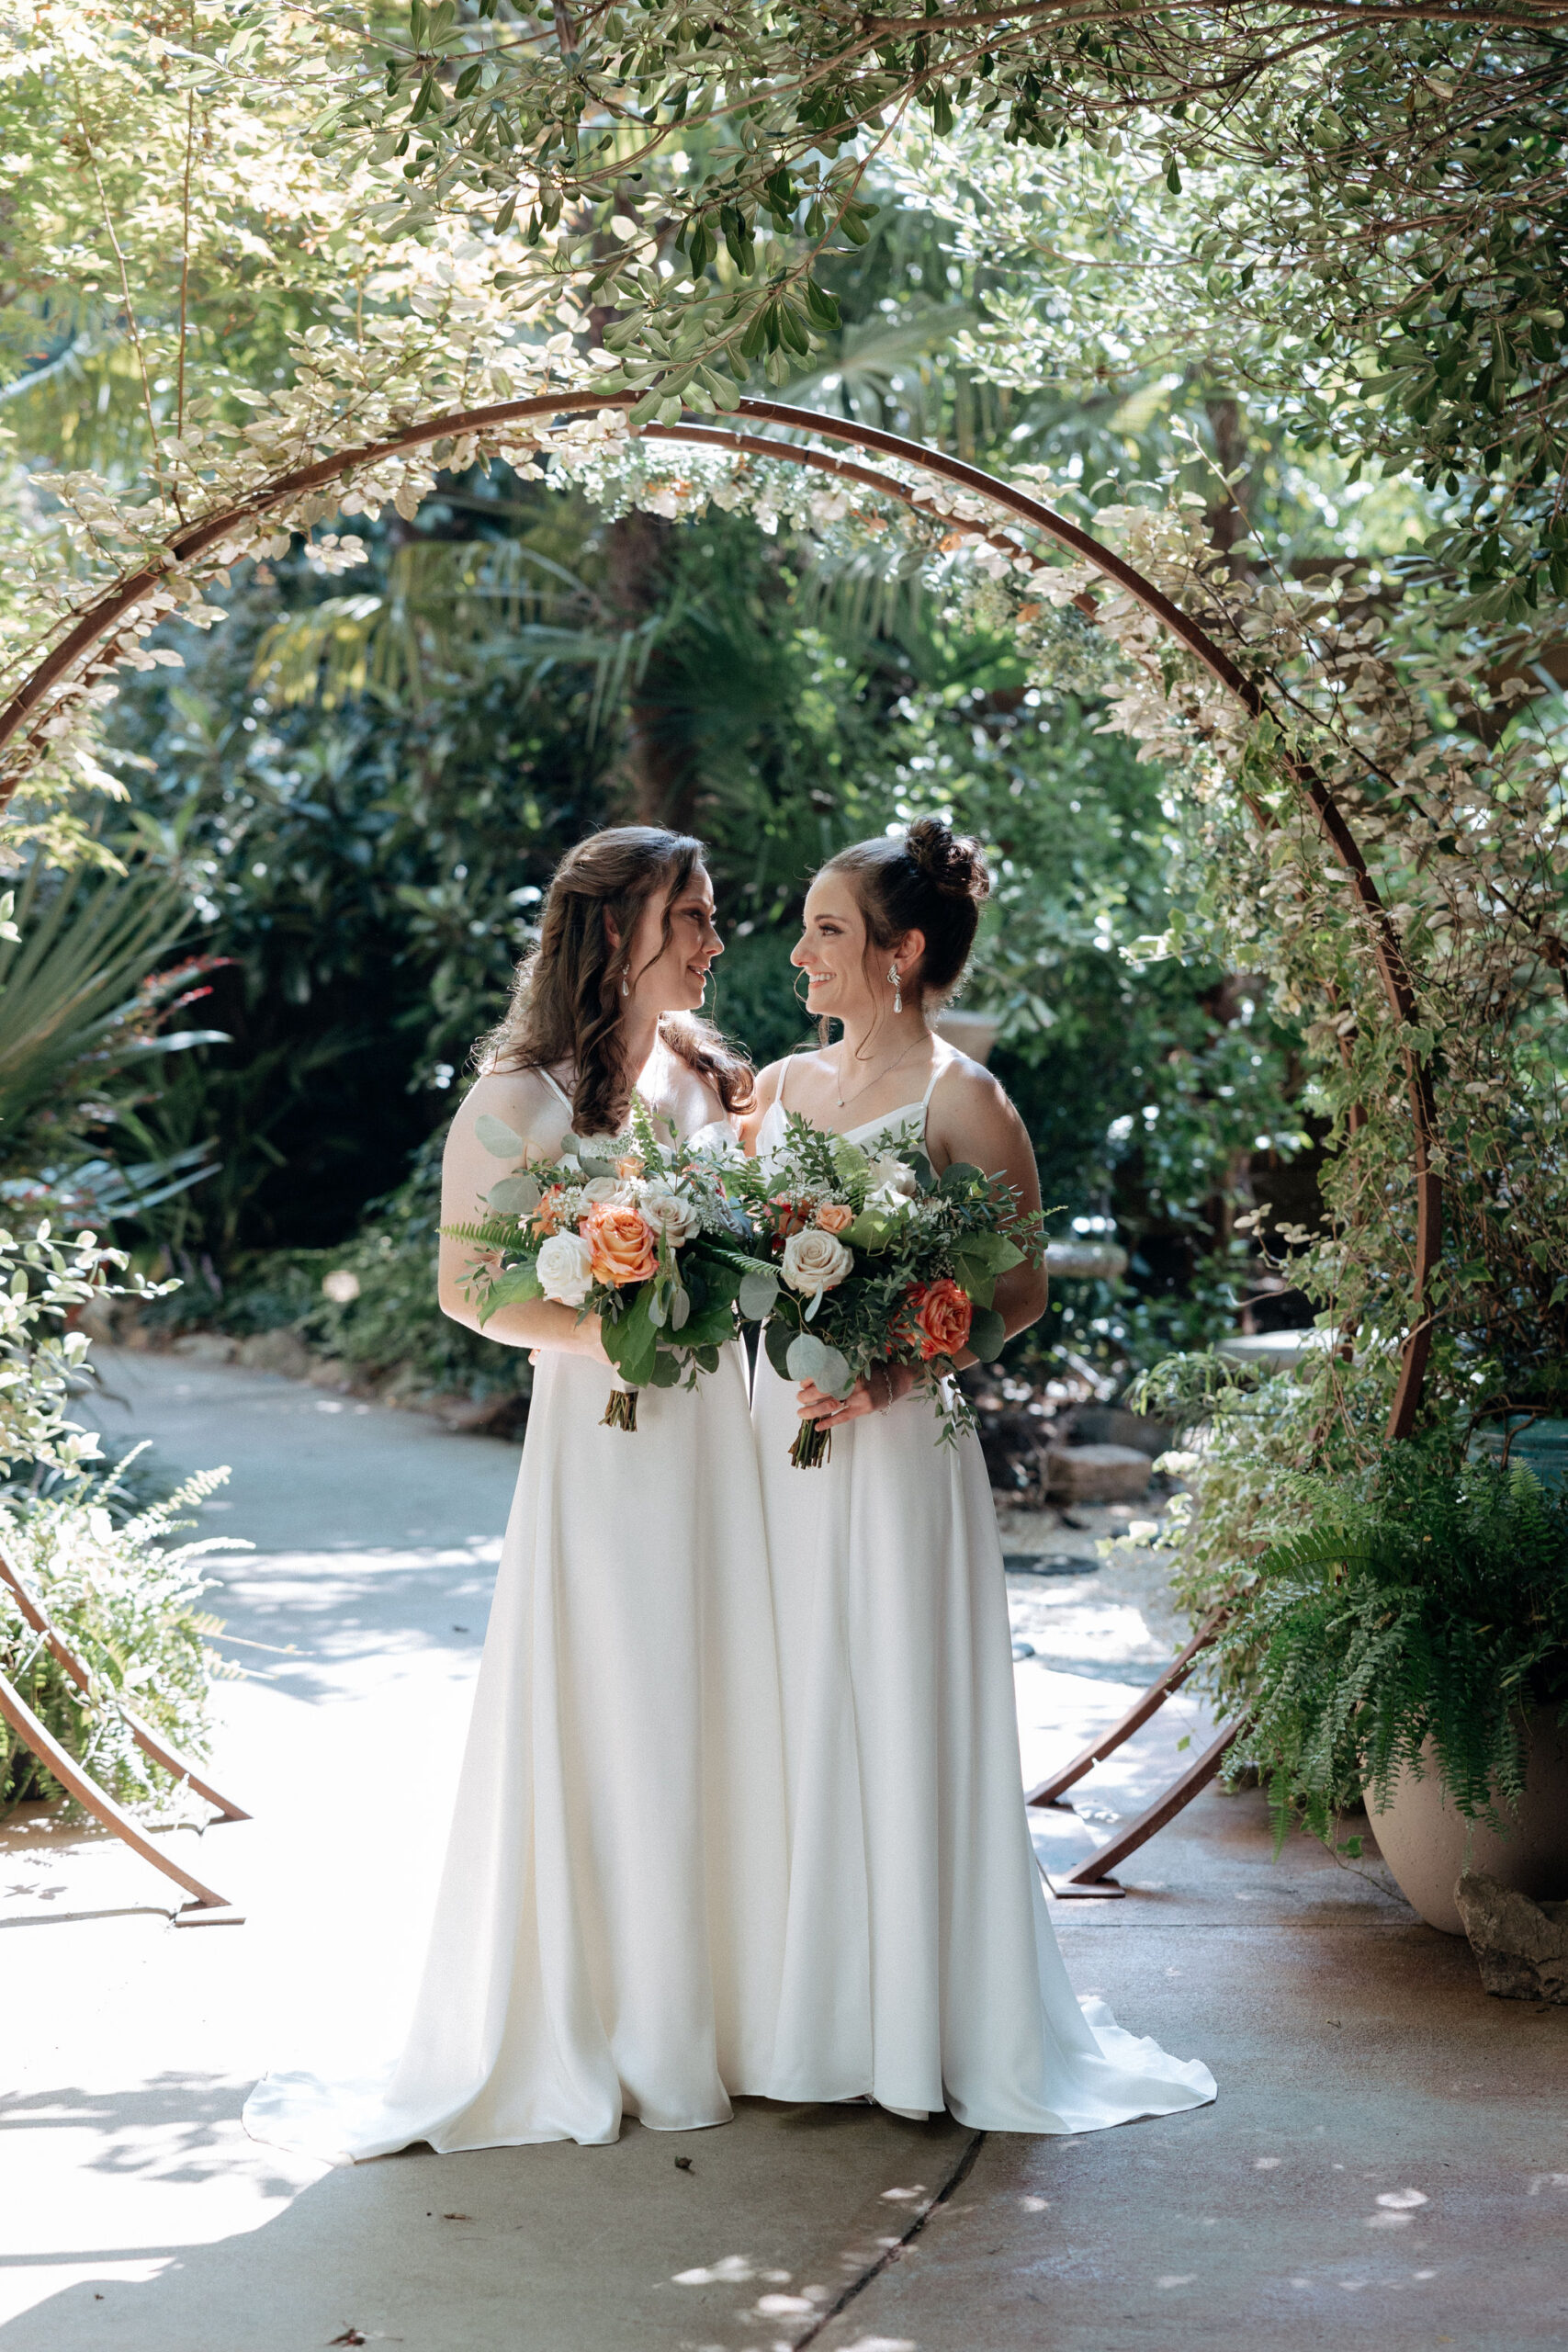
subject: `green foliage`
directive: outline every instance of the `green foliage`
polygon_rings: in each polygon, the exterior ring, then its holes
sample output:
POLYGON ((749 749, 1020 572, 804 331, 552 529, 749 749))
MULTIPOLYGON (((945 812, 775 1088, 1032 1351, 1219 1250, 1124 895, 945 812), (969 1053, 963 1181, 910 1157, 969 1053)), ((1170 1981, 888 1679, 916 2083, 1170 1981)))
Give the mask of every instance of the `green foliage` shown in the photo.
POLYGON ((68 1148, 88 1125, 101 1124, 128 1070, 146 1070, 151 1060, 222 1037, 210 1030, 159 1031, 156 1023, 196 975, 190 963, 158 970, 189 927, 189 904, 177 883, 154 870, 62 881, 37 862, 29 865, 19 894, 7 894, 7 921, 0 933, 0 1167, 36 1163, 36 1154, 68 1148))
MULTIPOLYGON (((1314 1469, 1352 1477, 1375 1453, 1392 1392, 1394 1366, 1386 1351, 1348 1364, 1325 1348, 1311 1351, 1292 1372, 1267 1375, 1201 1347, 1156 1363, 1131 1385, 1126 1400, 1130 1407, 1184 1433, 1162 1464, 1185 1485, 1172 1499, 1160 1544, 1171 1555, 1173 1598, 1195 1628, 1247 1607, 1260 1556, 1295 1532, 1301 1516, 1290 1482, 1314 1469)), ((1247 1713, 1255 1702, 1259 1670, 1258 1645, 1234 1634, 1225 1646, 1204 1653, 1199 1677, 1230 1715, 1247 1713)))
POLYGON ((229 1329, 292 1327, 309 1345, 373 1378, 396 1372, 404 1392, 442 1390, 466 1394, 476 1401, 528 1395, 531 1380, 527 1351, 484 1338, 442 1315, 436 1301, 436 1262, 444 1131, 429 1138, 414 1156, 409 1176, 391 1194, 368 1205, 357 1232, 340 1249, 276 1253, 254 1259, 243 1271, 220 1310, 229 1329), (321 1288, 333 1276, 336 1298, 321 1288))
MULTIPOLYGON (((220 1629, 196 1608, 204 1584, 194 1564, 200 1554, 227 1546, 218 1539, 170 1548, 167 1538, 192 1521, 183 1515, 228 1477, 224 1469, 198 1475, 164 1498, 131 1500, 130 1462, 101 1476, 99 1439, 69 1419, 70 1399, 85 1377, 90 1342, 82 1329, 59 1328, 105 1295, 156 1296, 139 1277, 116 1283, 125 1261, 84 1232, 70 1245, 54 1238, 46 1221, 27 1239, 0 1231, 0 1545, 90 1674, 89 1690, 80 1692, 24 1619, 10 1589, 0 1583, 0 1664, 45 1723, 111 1792, 128 1801, 146 1800, 162 1785, 133 1744, 122 1713, 126 1704, 199 1754, 204 1736, 209 1663, 203 1639, 220 1629)), ((0 1803, 51 1787, 7 1730, 0 1746, 0 1803)))
POLYGON ((1502 1827, 1497 1808, 1517 1803, 1523 1787, 1529 1712, 1550 1707, 1568 1721, 1568 1493, 1547 1494, 1529 1469, 1464 1462, 1453 1436, 1434 1433, 1382 1451, 1353 1476, 1297 1475, 1281 1482, 1304 1524, 1266 1552, 1219 1637, 1222 1655, 1247 1659, 1255 1705, 1247 1744, 1268 1770, 1277 1837, 1282 1839, 1297 1809, 1313 1833, 1331 1839, 1336 1812, 1362 1785, 1382 1804, 1401 1770, 1435 1766, 1460 1814, 1502 1827))
MULTIPOLYGON (((249 1548, 220 1538, 171 1544, 169 1538, 197 1522, 191 1514, 229 1475, 218 1469, 186 1479, 169 1497, 125 1516, 118 1479, 75 1474, 50 1496, 0 1501, 0 1544, 65 1644, 88 1668, 89 1689, 82 1691, 24 1619, 13 1591, 0 1583, 0 1666, 33 1710, 100 1785, 124 1804, 143 1805, 168 1798, 170 1777, 143 1757, 125 1719, 128 1709, 198 1758, 206 1752, 209 1682, 218 1663, 206 1645, 221 1628, 199 1605, 207 1585, 197 1563, 215 1550, 249 1548)), ((0 1728, 0 1804, 60 1793, 50 1776, 6 1727, 0 1728)))
POLYGON ((125 1283, 110 1279, 127 1268, 124 1253, 104 1249, 90 1230, 79 1232, 73 1242, 55 1236, 47 1219, 24 1238, 0 1229, 0 1474, 17 1467, 73 1475, 99 1456, 99 1439, 69 1421, 67 1407, 86 1361, 91 1340, 75 1324, 82 1310, 102 1296, 158 1297, 162 1291, 134 1272, 125 1283))

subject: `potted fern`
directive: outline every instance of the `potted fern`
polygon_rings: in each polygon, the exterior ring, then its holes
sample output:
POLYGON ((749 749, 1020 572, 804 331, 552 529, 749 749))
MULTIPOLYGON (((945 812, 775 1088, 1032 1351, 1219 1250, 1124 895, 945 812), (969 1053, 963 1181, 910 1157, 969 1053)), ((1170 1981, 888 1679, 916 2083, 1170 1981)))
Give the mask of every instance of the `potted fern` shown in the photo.
POLYGON ((1267 1776, 1279 1838, 1295 1819, 1331 1844, 1343 1810, 1363 1792, 1382 1855, 1406 1896, 1430 1926, 1462 1933, 1453 1891, 1461 1869, 1478 1868, 1540 1901, 1568 1896, 1568 1491, 1549 1491, 1527 1465, 1465 1458, 1460 1438, 1439 1431, 1380 1450, 1366 1468, 1343 1475, 1286 1475, 1305 1524, 1261 1555, 1221 1634, 1221 1650, 1244 1660, 1254 1709, 1248 1748, 1267 1776))

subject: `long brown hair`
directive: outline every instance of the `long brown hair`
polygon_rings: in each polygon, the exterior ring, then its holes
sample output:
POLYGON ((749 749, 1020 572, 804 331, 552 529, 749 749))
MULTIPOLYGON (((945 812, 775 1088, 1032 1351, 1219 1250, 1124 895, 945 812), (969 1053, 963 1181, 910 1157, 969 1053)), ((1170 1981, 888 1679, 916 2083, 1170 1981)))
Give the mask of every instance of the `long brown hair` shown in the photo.
MULTIPOLYGON (((649 825, 601 830, 570 850, 556 870, 545 903, 537 948, 518 968, 506 1016, 475 1048, 476 1062, 485 1070, 547 1069, 567 1061, 576 1072, 572 1105, 575 1132, 586 1136, 613 1132, 624 1114, 634 1073, 625 1071, 619 1050, 621 982, 636 980, 630 960, 637 922, 650 899, 663 896, 661 955, 672 937, 671 909, 704 856, 704 845, 694 837, 649 825), (612 945, 610 920, 621 944, 612 945)), ((659 1040, 703 1078, 729 1114, 749 1109, 754 1089, 750 1063, 709 1023, 689 1015, 667 1013, 659 1020, 659 1040)))

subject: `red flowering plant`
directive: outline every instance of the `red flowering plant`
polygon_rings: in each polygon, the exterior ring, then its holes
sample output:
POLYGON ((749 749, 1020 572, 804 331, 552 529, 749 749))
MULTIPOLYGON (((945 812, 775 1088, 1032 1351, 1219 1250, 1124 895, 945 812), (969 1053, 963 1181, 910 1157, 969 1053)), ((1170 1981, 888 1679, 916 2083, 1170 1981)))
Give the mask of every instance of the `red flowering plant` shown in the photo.
MULTIPOLYGON (((938 1442, 950 1441, 974 1419, 967 1400, 948 1375, 966 1347, 981 1361, 999 1353, 1006 1331, 992 1299, 998 1276, 1023 1262, 1043 1263, 1045 1245, 1042 1213, 1022 1211, 1016 1192, 1000 1177, 958 1162, 936 1177, 913 1129, 892 1125, 864 1148, 790 1115, 783 1149, 749 1161, 734 1181, 765 1252, 739 1290, 740 1313, 763 1323, 763 1343, 779 1375, 841 1398, 875 1366, 889 1363, 913 1365, 939 1419, 938 1442)), ((806 1420, 790 1453, 796 1466, 818 1467, 830 1454, 831 1432, 806 1420)))

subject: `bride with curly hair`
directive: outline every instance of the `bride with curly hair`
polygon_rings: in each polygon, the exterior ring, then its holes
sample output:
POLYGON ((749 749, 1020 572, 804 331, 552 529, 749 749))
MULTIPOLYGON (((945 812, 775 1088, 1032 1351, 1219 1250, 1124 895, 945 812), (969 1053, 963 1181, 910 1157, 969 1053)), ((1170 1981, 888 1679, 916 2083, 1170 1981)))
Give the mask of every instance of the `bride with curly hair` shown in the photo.
MULTIPOLYGON (((435 1918, 412 2023, 390 2079, 357 2089, 299 2075, 269 2075, 245 2109, 254 2136, 365 2158, 426 2140, 440 2152, 564 2139, 613 2142, 626 2114, 657 2130, 684 2131, 727 2121, 732 2096, 765 2087, 777 2011, 786 1887, 782 1732, 767 1562, 741 1349, 732 1342, 695 1387, 642 1390, 635 1434, 602 1425, 607 1370, 596 1317, 542 1299, 499 1309, 485 1335, 530 1351, 536 1368, 518 1484, 500 1566, 435 1918)), ((478 1050, 480 1074, 454 1118, 444 1165, 443 1226, 475 1224, 502 1167, 479 1140, 480 1120, 498 1119, 537 1158, 623 1128, 635 1095, 667 1135, 686 1137, 750 1106, 751 1069, 696 1015, 720 941, 700 842, 663 829, 622 826, 595 833, 566 855, 550 884, 536 953, 521 971, 508 1015, 478 1050)), ((438 1277, 446 1313, 478 1328, 465 1288, 473 1248, 444 1238, 438 1277)))

